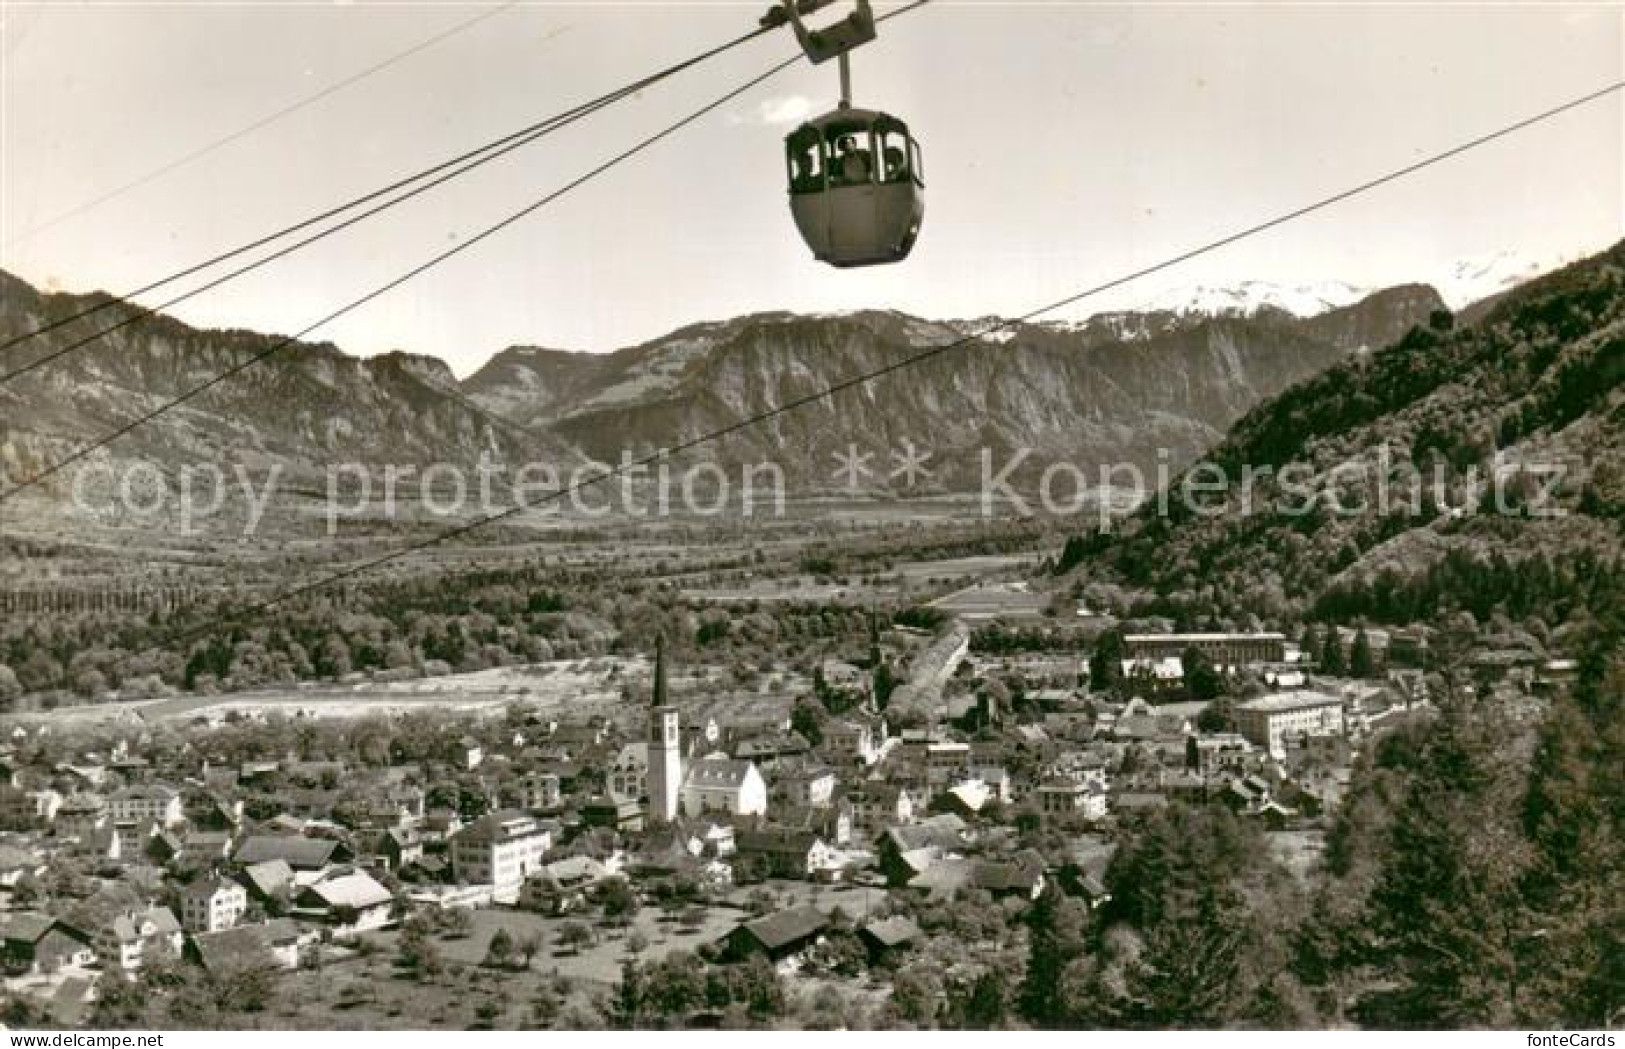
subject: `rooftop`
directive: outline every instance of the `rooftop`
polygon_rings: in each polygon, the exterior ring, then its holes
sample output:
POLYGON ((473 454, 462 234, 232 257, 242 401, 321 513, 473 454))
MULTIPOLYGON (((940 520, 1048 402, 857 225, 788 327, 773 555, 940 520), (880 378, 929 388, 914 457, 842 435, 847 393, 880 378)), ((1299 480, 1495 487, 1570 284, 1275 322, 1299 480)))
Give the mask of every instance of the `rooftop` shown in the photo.
POLYGON ((1250 699, 1237 705, 1238 710, 1275 713, 1329 706, 1342 706, 1342 701, 1336 697, 1328 694, 1306 690, 1298 690, 1250 699))

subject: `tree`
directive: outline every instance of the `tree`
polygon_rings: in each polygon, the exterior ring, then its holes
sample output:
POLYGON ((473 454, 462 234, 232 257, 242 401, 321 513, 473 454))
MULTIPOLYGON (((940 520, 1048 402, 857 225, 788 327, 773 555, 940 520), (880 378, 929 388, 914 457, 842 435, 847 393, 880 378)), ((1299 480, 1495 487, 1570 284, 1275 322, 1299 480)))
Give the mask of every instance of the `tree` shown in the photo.
POLYGON ((1090 657, 1089 670, 1091 692, 1107 692, 1119 687, 1122 678, 1121 662, 1124 657, 1123 633, 1114 627, 1101 634, 1090 657))
POLYGON ((1371 996, 1365 1004, 1367 1022, 1406 1027, 1524 1026, 1518 998, 1519 954, 1538 927, 1522 903, 1520 891, 1529 857, 1510 806, 1503 802, 1511 767, 1500 752, 1505 726, 1485 711, 1449 707, 1425 740, 1388 834, 1387 857, 1371 896, 1371 919, 1387 974, 1396 983, 1392 991, 1371 996))
POLYGON ((626 924, 641 910, 641 901, 636 893, 624 878, 617 877, 606 880, 600 891, 600 900, 605 918, 618 924, 626 924))
POLYGON ((496 968, 506 968, 511 964, 515 951, 515 940, 506 928, 498 928, 489 942, 484 964, 489 967, 496 968))
POLYGON ((1335 626, 1329 625, 1325 631, 1320 660, 1320 668, 1324 673, 1334 676, 1342 676, 1346 671, 1343 649, 1338 631, 1335 626))
POLYGON ((545 949, 545 934, 538 929, 526 933, 519 938, 515 946, 522 958, 524 966, 527 970, 532 966, 535 957, 545 949))
POLYGON ((1020 989, 1019 1006, 1022 1015, 1036 1027, 1050 1029, 1066 1028, 1071 1011, 1062 991, 1062 978, 1068 966, 1085 951, 1085 918, 1077 902, 1062 894, 1052 880, 1047 883, 1026 918, 1029 929, 1029 954, 1025 979, 1020 989))
POLYGON ((17 675, 9 666, 0 662, 0 701, 9 702, 19 697, 22 693, 22 687, 17 675))
POLYGON ((981 973, 966 987, 951 988, 948 998, 946 1025, 966 1030, 994 1030, 1003 1025, 1007 1009, 1007 987, 1003 971, 997 968, 988 968, 981 973))
POLYGON ((818 707, 803 700, 798 700, 791 712, 791 729, 806 738, 813 746, 820 746, 823 741, 822 721, 823 713, 818 707))
POLYGON ((591 929, 582 922, 573 921, 563 924, 558 933, 558 941, 561 946, 573 952, 578 952, 593 942, 594 937, 591 929))
POLYGON ((1184 650, 1181 656, 1181 661, 1185 684, 1191 695, 1197 700, 1212 700, 1222 692, 1224 687, 1223 678, 1215 668, 1210 658, 1200 649, 1193 646, 1184 650))
POLYGON ((1357 631, 1352 644, 1349 665, 1349 671, 1354 677, 1368 679, 1375 676, 1375 664, 1370 639, 1363 625, 1357 631))
POLYGON ((472 917, 468 911, 461 908, 454 908, 444 912, 442 919, 445 936, 452 938, 462 938, 470 935, 473 925, 472 917))

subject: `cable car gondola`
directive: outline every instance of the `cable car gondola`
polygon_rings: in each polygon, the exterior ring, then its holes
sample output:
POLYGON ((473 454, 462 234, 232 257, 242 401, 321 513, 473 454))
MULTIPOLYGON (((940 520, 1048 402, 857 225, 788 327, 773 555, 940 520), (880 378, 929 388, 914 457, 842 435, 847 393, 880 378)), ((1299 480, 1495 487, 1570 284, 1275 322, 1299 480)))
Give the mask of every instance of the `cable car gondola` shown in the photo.
POLYGON ((920 149, 903 120, 883 112, 852 107, 848 51, 875 38, 874 16, 868 0, 858 0, 851 14, 820 29, 808 28, 801 15, 826 7, 835 0, 786 0, 763 20, 765 24, 791 24, 808 58, 816 64, 838 57, 842 79, 839 108, 803 123, 786 137, 785 147, 791 211, 800 234, 817 259, 839 268, 895 263, 907 257, 918 236, 924 214, 924 184, 920 149))

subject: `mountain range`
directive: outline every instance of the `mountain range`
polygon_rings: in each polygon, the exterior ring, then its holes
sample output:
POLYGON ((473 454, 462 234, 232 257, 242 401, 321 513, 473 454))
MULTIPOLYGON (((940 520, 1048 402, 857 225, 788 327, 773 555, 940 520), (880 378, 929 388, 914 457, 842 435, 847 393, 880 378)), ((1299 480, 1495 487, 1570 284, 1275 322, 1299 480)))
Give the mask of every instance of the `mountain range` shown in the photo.
POLYGON ((907 441, 932 451, 930 487, 961 490, 977 483, 979 451, 1023 448, 1081 464, 1131 462, 1149 469, 1162 457, 1177 468, 1211 446, 1252 406, 1348 358, 1395 341, 1444 305, 1437 291, 1417 284, 1381 290, 1304 318, 1281 307, 1319 301, 1210 297, 1213 308, 1119 312, 1065 322, 931 321, 885 310, 823 315, 764 313, 685 327, 647 343, 604 355, 512 346, 461 382, 436 358, 396 353, 361 360, 328 343, 287 342, 277 336, 238 330, 202 330, 95 295, 48 294, 0 273, 0 341, 101 304, 107 309, 6 352, 7 371, 111 325, 122 324, 112 335, 0 387, 0 470, 12 484, 226 369, 275 349, 275 353, 116 442, 107 452, 115 461, 144 460, 172 470, 197 461, 283 469, 312 481, 332 463, 473 463, 483 452, 507 463, 541 459, 563 465, 656 451, 795 401, 859 374, 890 367, 949 343, 963 345, 729 436, 699 453, 722 463, 773 461, 800 482, 828 485, 834 454, 856 446, 881 458, 907 441))

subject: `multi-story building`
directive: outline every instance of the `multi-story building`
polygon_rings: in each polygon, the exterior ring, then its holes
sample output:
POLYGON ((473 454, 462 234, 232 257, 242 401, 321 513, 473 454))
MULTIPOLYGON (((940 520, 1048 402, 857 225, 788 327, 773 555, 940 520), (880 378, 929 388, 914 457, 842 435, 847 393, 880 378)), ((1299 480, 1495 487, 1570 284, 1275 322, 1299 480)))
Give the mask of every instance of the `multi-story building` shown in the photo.
POLYGON ((1217 665, 1232 666, 1260 663, 1277 663, 1284 660, 1286 639, 1283 634, 1272 632, 1243 633, 1128 634, 1123 638, 1125 658, 1134 659, 1155 659, 1181 656, 1187 649, 1196 648, 1217 665))
POLYGON ((537 772, 526 775, 519 781, 517 789, 519 807, 529 811, 545 811, 556 809, 562 802, 562 791, 560 777, 553 773, 537 772))
POLYGON ((857 719, 832 721, 824 730, 824 745, 829 754, 841 756, 855 765, 868 765, 873 763, 879 755, 880 746, 884 739, 868 721, 857 719))
POLYGON ((642 800, 648 793, 649 757, 651 749, 659 745, 654 742, 632 742, 622 747, 607 773, 607 789, 612 796, 627 800, 642 800))
POLYGON ((1276 759, 1284 758, 1286 753, 1285 740, 1297 736, 1340 734, 1344 731, 1343 703, 1338 697, 1311 691, 1295 691, 1255 698, 1238 704, 1235 710, 1236 724, 1241 735, 1254 745, 1264 748, 1276 759))
POLYGON ((485 816, 458 831, 449 841, 454 875, 459 882, 467 884, 489 884, 493 886, 493 899, 509 904, 515 901, 526 878, 542 866, 543 857, 551 846, 551 833, 533 817, 520 812, 500 812, 485 816))
POLYGON ((158 957, 179 958, 182 948, 183 936, 180 924, 168 908, 159 906, 143 910, 134 910, 118 914, 94 931, 94 947, 104 966, 115 967, 128 972, 138 971, 148 962, 158 957))
POLYGON ((1072 815, 1091 820, 1103 819, 1107 813, 1107 793, 1098 783, 1086 782, 1066 777, 1056 777, 1040 785, 1036 792, 1040 810, 1044 815, 1072 815))
POLYGON ((184 810, 180 794, 172 788, 159 784, 149 785, 143 784, 128 787, 113 794, 107 804, 114 824, 154 823, 164 827, 174 826, 184 822, 184 810))
POLYGON ((188 932, 212 933, 235 927, 247 911, 248 903, 247 891, 241 884, 225 879, 203 879, 190 885, 182 894, 182 922, 188 932))

